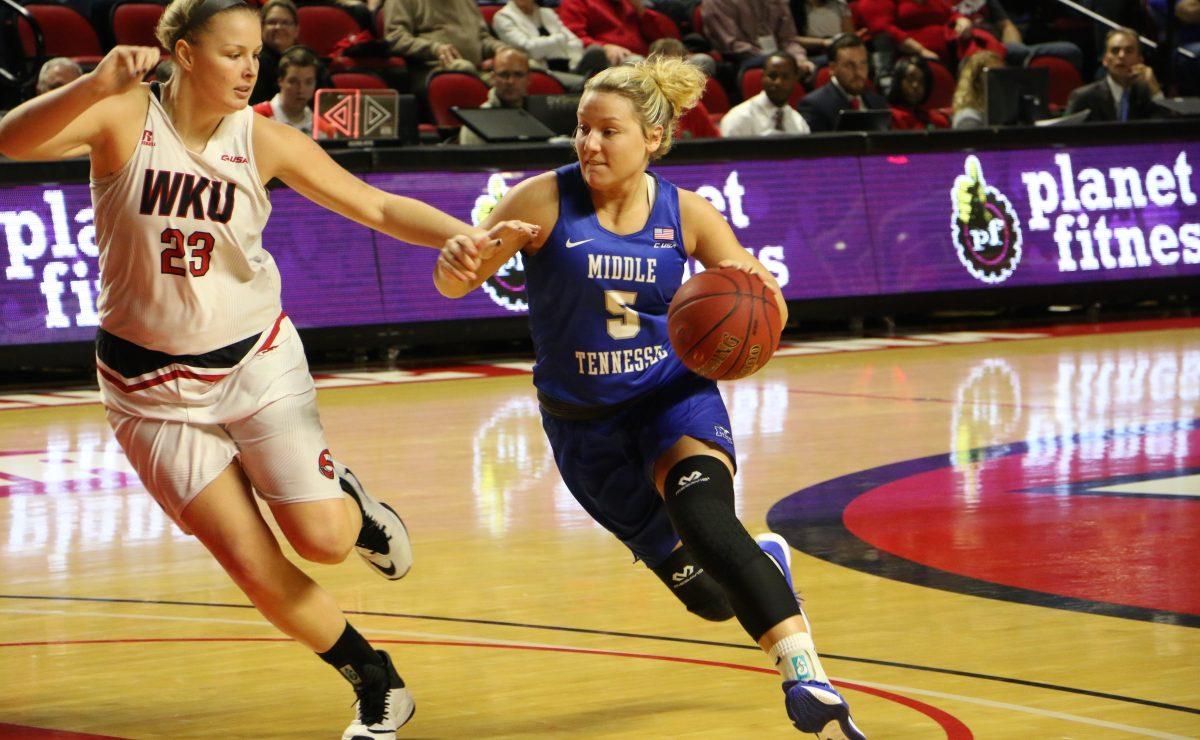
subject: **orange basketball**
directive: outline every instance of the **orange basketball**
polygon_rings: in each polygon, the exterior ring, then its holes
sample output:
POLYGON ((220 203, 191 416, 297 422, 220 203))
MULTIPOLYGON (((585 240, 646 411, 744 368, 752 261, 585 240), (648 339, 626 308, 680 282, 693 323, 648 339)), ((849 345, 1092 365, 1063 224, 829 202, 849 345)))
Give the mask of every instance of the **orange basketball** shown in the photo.
POLYGON ((668 328, 671 345, 684 364, 695 373, 716 380, 731 380, 748 376, 764 366, 778 348, 782 328, 779 310, 773 293, 758 276, 735 268, 713 268, 697 274, 681 286, 671 301, 668 312, 668 328))

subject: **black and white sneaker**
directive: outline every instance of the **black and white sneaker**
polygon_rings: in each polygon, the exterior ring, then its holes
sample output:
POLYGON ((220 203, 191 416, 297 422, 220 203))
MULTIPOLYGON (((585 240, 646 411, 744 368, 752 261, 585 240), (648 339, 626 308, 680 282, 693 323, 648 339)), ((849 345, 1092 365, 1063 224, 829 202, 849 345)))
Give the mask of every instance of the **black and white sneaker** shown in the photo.
POLYGON ((407 530, 401 518, 388 504, 377 501, 367 493, 355 475, 347 468, 335 460, 334 466, 341 488, 357 502, 362 513, 362 527, 356 542, 356 551, 374 570, 387 579, 396 580, 404 577, 410 570, 413 559, 411 545, 407 530))
POLYGON ((355 688, 357 699, 355 703, 356 717, 343 733, 342 740, 394 740, 398 729, 410 720, 415 712, 415 704, 408 690, 404 686, 388 654, 384 651, 377 651, 384 661, 383 665, 366 664, 362 669, 361 681, 355 688))

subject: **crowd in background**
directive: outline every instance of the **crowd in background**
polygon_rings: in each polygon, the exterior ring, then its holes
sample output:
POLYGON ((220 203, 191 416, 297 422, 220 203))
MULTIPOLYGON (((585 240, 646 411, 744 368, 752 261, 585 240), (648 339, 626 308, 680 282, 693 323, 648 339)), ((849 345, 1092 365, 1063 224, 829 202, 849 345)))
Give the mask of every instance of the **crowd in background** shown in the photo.
MULTIPOLYGON (((534 76, 550 79, 550 92, 576 93, 595 71, 658 54, 684 57, 711 78, 705 100, 680 123, 680 138, 745 137, 804 134, 834 130, 845 111, 889 111, 892 129, 970 128, 986 125, 984 81, 990 68, 1045 67, 1051 80, 1048 116, 1088 111, 1088 121, 1121 121, 1165 116, 1164 95, 1200 95, 1200 63, 1168 47, 1147 64, 1140 35, 1161 40, 1170 25, 1177 48, 1200 52, 1200 0, 1176 0, 1170 19, 1167 0, 1082 0, 1082 4, 1126 27, 1115 32, 1052 0, 542 0, 510 0, 500 7, 469 0, 298 0, 266 0, 262 7, 263 45, 259 77, 251 101, 256 111, 312 133, 314 90, 353 78, 353 85, 388 87, 416 95, 429 140, 481 144, 484 140, 468 129, 456 131, 435 116, 427 100, 430 82, 443 72, 467 75, 482 81, 477 104, 487 108, 524 108, 534 76), (301 8, 323 4, 345 24, 345 36, 328 44, 329 28, 305 29, 301 8)), ((66 0, 92 24, 103 48, 119 41, 112 20, 120 0, 66 0)), ((32 93, 39 94, 77 78, 86 67, 58 56, 42 63, 32 93)), ((171 75, 166 52, 154 77, 162 81, 171 75)))

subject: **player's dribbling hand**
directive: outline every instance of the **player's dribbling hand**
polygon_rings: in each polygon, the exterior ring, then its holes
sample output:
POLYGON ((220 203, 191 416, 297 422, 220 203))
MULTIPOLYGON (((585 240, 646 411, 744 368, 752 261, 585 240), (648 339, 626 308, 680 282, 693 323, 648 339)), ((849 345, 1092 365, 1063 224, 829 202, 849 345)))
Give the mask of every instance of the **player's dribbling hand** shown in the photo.
POLYGON ((753 261, 748 262, 744 262, 732 259, 726 259, 719 262, 717 267, 737 269, 747 273, 755 275, 760 278, 769 289, 776 293, 781 295, 781 290, 774 276, 758 263, 753 261))
POLYGON ((105 96, 115 95, 123 92, 141 81, 146 74, 158 64, 160 57, 159 51, 151 47, 120 45, 112 48, 91 73, 94 82, 105 96))

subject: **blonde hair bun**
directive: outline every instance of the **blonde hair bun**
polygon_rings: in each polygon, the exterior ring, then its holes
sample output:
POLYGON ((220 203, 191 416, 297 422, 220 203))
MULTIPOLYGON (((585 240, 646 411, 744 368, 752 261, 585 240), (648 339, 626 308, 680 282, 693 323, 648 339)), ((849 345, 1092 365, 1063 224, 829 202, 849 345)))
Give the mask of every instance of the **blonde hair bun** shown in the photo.
POLYGON ((592 77, 585 86, 585 92, 609 92, 621 95, 630 100, 641 121, 643 130, 648 131, 657 126, 663 126, 663 141, 653 156, 658 159, 669 151, 673 143, 675 125, 680 117, 698 103, 706 87, 707 77, 703 71, 681 58, 657 55, 633 65, 625 65, 609 68, 592 77))

